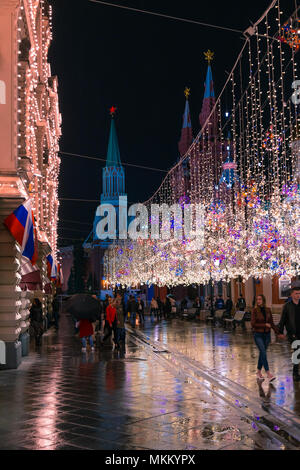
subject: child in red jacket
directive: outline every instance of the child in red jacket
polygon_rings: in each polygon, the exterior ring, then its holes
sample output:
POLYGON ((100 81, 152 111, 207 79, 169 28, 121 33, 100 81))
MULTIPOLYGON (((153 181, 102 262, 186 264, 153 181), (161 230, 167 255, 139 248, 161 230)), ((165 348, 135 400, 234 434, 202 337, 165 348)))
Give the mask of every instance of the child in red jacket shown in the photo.
POLYGON ((93 337, 92 336, 94 333, 94 331, 92 323, 88 320, 84 319, 79 321, 76 326, 79 327, 79 335, 82 341, 82 352, 86 352, 86 342, 87 338, 89 339, 89 343, 91 348, 91 351, 94 351, 93 337))

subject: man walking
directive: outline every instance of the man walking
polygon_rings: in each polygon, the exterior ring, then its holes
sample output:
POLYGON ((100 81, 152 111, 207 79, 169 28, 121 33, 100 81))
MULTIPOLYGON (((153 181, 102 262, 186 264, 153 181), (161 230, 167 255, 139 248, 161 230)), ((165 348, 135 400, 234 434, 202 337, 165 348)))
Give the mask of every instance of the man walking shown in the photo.
POLYGON ((239 296, 236 306, 236 307, 238 310, 239 311, 245 311, 246 306, 246 302, 242 294, 240 294, 240 298, 239 296))
MULTIPOLYGON (((283 334, 285 326, 287 333, 287 337, 288 341, 292 344, 296 340, 300 340, 300 286, 296 286, 291 288, 291 300, 284 305, 280 322, 278 327, 280 334, 279 338, 286 338, 283 334)), ((299 364, 293 364, 293 377, 296 382, 300 381, 299 364)))
POLYGON ((133 328, 135 328, 136 322, 137 304, 133 295, 130 295, 129 302, 128 300, 127 310, 130 314, 130 321, 133 328))
POLYGON ((116 303, 115 302, 116 310, 116 349, 119 350, 121 349, 124 354, 125 352, 125 336, 126 338, 125 323, 124 312, 123 307, 122 300, 121 296, 117 296, 116 303))
POLYGON ((144 301, 140 298, 142 297, 138 297, 137 300, 137 306, 139 317, 140 324, 144 324, 145 319, 144 318, 144 301))

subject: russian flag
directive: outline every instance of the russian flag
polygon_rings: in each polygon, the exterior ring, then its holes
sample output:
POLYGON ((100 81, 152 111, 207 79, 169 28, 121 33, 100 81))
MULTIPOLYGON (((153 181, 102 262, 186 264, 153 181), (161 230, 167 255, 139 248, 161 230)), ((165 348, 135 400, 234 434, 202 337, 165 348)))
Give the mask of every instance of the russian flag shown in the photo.
POLYGON ((52 256, 50 255, 48 255, 46 259, 47 259, 47 269, 48 279, 55 280, 57 276, 57 268, 55 264, 52 256))
POLYGON ((49 255, 46 257, 47 263, 47 272, 48 278, 50 281, 51 277, 53 263, 53 259, 51 255, 49 255))
POLYGON ((35 265, 38 257, 34 216, 33 216, 31 200, 29 198, 24 204, 20 206, 9 216, 4 220, 4 223, 12 235, 20 245, 22 249, 22 256, 26 257, 31 261, 32 265, 35 265))
POLYGON ((52 269, 51 276, 51 280, 54 281, 57 279, 57 268, 56 264, 53 264, 52 269))

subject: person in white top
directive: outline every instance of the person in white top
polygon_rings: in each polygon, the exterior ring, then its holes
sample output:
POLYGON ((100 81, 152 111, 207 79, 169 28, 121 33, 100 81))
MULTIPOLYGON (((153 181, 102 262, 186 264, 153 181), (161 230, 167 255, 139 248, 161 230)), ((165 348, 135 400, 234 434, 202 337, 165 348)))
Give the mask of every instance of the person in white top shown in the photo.
POLYGON ((150 305, 150 315, 153 315, 157 317, 158 320, 159 312, 158 304, 155 298, 152 298, 150 305))

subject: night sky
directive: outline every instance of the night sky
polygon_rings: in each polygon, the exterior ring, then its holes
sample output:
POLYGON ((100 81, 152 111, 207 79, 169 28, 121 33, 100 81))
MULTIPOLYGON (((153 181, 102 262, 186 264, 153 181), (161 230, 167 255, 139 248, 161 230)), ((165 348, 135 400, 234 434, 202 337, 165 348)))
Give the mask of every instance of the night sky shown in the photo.
MULTIPOLYGON (((63 119, 60 147, 61 151, 101 158, 106 157, 110 123, 109 108, 113 105, 117 107, 116 123, 122 162, 130 163, 168 170, 178 158, 178 141, 180 136, 185 100, 183 92, 186 85, 191 88, 190 104, 194 136, 199 132, 199 115, 202 103, 207 65, 203 53, 209 49, 215 52, 215 59, 212 65, 216 96, 220 92, 242 46, 244 38, 239 34, 123 10, 82 0, 50 0, 53 7, 53 33, 54 37, 49 56, 53 74, 58 75, 60 108, 63 119)), ((137 0, 127 1, 120 0, 113 3, 228 27, 244 31, 259 18, 269 4, 271 0, 252 0, 248 2, 239 0, 215 1, 192 0, 180 1, 137 0)), ((62 155, 59 197, 100 201, 103 162, 62 155)), ((91 230, 97 202, 83 202, 61 201, 59 233, 61 245, 69 244, 87 236, 91 230)), ((164 176, 162 172, 125 167, 128 201, 135 202, 147 200, 157 188, 164 176)), ((294 10, 294 0, 283 0, 282 5, 289 14, 294 10)))

